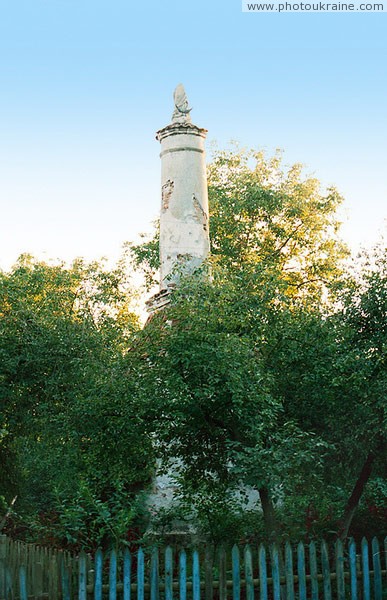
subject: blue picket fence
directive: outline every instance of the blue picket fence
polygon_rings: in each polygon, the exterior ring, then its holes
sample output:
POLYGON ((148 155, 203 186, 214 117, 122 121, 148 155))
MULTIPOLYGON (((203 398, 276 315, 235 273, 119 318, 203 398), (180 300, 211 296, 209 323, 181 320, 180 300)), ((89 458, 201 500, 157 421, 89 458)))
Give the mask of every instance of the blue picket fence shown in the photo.
POLYGON ((345 545, 339 541, 329 546, 325 541, 294 545, 288 543, 283 546, 247 545, 242 548, 236 545, 229 549, 224 546, 196 548, 140 548, 133 553, 127 548, 112 551, 104 555, 100 549, 92 556, 83 552, 76 556, 63 552, 12 541, 0 535, 0 600, 48 599, 53 600, 118 600, 228 600, 383 600, 387 599, 387 537, 382 546, 376 537, 370 543, 365 539, 358 545, 352 539, 345 545))

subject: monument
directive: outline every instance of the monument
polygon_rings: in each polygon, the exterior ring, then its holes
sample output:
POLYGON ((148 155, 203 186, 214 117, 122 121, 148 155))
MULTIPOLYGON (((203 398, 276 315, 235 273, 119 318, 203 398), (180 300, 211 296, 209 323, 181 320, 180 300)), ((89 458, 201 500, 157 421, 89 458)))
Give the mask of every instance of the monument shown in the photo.
MULTIPOLYGON (((191 274, 202 265, 209 253, 208 199, 204 141, 208 131, 192 124, 190 115, 191 111, 183 85, 179 83, 174 92, 174 109, 171 123, 156 133, 156 139, 161 143, 161 199, 160 222, 160 290, 147 303, 148 312, 153 313, 168 304, 170 291, 177 285, 182 274, 191 274)), ((149 505, 155 509, 168 508, 172 505, 176 488, 173 481, 173 468, 170 473, 163 475, 156 475, 153 492, 149 498, 149 505)))
POLYGON ((204 142, 208 131, 193 124, 190 115, 191 111, 183 85, 179 83, 174 92, 174 109, 171 123, 156 133, 156 139, 161 143, 161 199, 160 222, 160 291, 147 304, 150 313, 167 304, 170 291, 177 285, 182 274, 189 274, 194 272, 209 255, 208 199, 204 142))

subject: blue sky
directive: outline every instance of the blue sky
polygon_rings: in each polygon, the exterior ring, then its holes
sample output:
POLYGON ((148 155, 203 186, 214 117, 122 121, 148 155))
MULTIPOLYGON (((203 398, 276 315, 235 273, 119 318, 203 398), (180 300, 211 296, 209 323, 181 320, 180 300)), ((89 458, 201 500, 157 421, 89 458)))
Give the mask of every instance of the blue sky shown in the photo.
POLYGON ((159 209, 159 149, 154 132, 169 122, 172 111, 172 94, 176 83, 184 82, 192 108, 192 121, 209 130, 208 139, 223 147, 231 140, 238 140, 242 146, 284 150, 286 163, 301 162, 325 184, 335 184, 346 198, 344 237, 354 247, 374 243, 387 215, 387 13, 318 14, 286 13, 242 13, 240 0, 150 1, 146 2, 82 0, 0 0, 0 267, 7 269, 22 251, 48 258, 115 257, 124 241, 135 239, 139 232, 148 230, 159 209))

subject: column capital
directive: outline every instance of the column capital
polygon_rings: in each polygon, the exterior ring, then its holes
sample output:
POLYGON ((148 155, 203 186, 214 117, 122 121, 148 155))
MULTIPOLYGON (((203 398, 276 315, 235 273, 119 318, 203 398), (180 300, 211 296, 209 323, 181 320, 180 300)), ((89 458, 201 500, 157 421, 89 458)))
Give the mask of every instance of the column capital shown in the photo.
POLYGON ((201 137, 205 140, 208 130, 199 127, 189 122, 180 123, 176 122, 177 123, 172 123, 161 129, 156 132, 156 139, 160 142, 167 137, 171 136, 184 134, 185 135, 195 135, 201 137))

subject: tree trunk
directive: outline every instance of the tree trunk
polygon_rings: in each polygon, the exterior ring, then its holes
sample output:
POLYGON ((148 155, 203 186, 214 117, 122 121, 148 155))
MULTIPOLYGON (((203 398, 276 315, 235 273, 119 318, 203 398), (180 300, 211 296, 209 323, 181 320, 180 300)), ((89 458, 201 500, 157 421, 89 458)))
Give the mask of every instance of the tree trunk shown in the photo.
POLYGON ((347 538, 349 529, 354 515, 358 506, 361 497, 372 472, 372 468, 376 457, 376 453, 370 452, 367 457, 347 503, 342 517, 339 522, 340 526, 339 537, 343 541, 347 538))
POLYGON ((258 490, 263 512, 263 516, 264 520, 265 530, 269 540, 276 541, 278 533, 278 525, 276 517, 275 512, 274 506, 272 502, 269 489, 265 486, 258 490))

